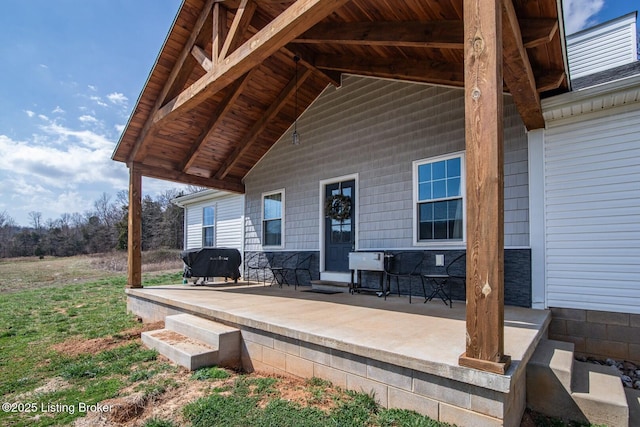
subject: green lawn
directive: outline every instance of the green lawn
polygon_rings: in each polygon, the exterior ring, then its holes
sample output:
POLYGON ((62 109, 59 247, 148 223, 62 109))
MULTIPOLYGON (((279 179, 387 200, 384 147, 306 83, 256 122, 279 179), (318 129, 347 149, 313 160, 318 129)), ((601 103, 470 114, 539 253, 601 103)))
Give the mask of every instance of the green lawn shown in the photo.
MULTIPOLYGON (((125 274, 105 271, 103 279, 95 279, 96 270, 83 259, 61 259, 0 261, 0 394, 4 403, 0 412, 0 426, 33 426, 70 425, 79 417, 86 417, 87 425, 92 425, 102 415, 101 425, 116 425, 135 420, 147 427, 208 426, 294 427, 315 426, 446 426, 411 411, 382 408, 376 404, 374 396, 342 390, 317 377, 306 381, 235 372, 215 367, 205 368, 192 373, 165 361, 154 351, 141 347, 139 337, 142 325, 126 312, 125 274), (160 410, 165 406, 172 408, 169 412, 160 410)), ((181 273, 173 269, 171 273, 163 272, 143 275, 144 286, 181 283, 181 273)), ((560 426, 564 424, 539 416, 533 423, 539 426, 560 426)))
MULTIPOLYGON (((46 279, 72 264, 68 259, 50 259, 39 262, 30 259, 21 264, 20 260, 0 264, 0 271, 12 269, 11 283, 4 287, 0 284, 0 394, 5 404, 0 411, 0 426, 36 426, 69 425, 88 411, 117 411, 101 402, 135 399, 135 407, 150 408, 167 397, 199 390, 194 399, 183 402, 177 413, 146 418, 144 426, 176 426, 186 424, 202 426, 444 426, 413 412, 381 409, 370 395, 342 391, 321 379, 304 381, 244 374, 213 367, 191 373, 159 359, 156 351, 143 348, 138 338, 141 326, 132 315, 126 314, 125 277, 122 273, 105 272, 106 279, 87 279, 88 269, 83 269, 84 280, 75 280, 68 271, 64 276, 68 283, 46 279), (288 396, 296 389, 297 397, 288 396), (21 267, 25 268, 22 277, 19 272, 21 267)), ((143 276, 144 285, 180 284, 182 275, 177 272, 143 276)), ((113 426, 142 415, 121 410, 109 414, 113 426)))

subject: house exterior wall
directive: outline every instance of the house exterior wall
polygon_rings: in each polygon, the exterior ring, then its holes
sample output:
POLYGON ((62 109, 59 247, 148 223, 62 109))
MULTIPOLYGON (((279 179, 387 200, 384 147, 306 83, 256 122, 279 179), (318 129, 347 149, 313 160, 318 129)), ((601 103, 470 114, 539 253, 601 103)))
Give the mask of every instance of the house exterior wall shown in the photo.
POLYGON ((228 195, 221 197, 219 195, 208 198, 198 199, 192 202, 182 202, 185 210, 185 240, 184 245, 185 249, 190 249, 201 248, 203 245, 202 230, 203 222, 203 208, 209 206, 213 206, 215 213, 215 246, 235 248, 243 253, 243 222, 244 196, 234 195, 228 195))
POLYGON ((544 207, 542 227, 532 229, 532 235, 543 236, 544 246, 541 250, 543 263, 539 265, 535 257, 533 266, 534 284, 542 274, 545 285, 545 304, 553 313, 548 338, 574 342, 576 354, 601 358, 612 358, 640 363, 640 212, 640 74, 572 93, 545 100, 543 108, 547 126, 539 145, 543 159, 531 178, 545 187, 544 197, 530 196, 544 207))
MULTIPOLYGON (((261 194, 282 188, 286 191, 284 244, 282 250, 297 250, 316 251, 320 249, 320 181, 355 174, 358 179, 356 215, 358 219, 356 245, 357 250, 417 248, 428 249, 434 246, 414 246, 413 225, 412 161, 465 150, 463 90, 385 80, 348 76, 339 90, 329 87, 299 119, 298 130, 301 135, 301 145, 293 146, 287 132, 245 178, 246 194, 246 251, 261 250, 261 194)), ((505 96, 505 246, 523 248, 529 246, 527 140, 524 127, 510 98, 505 96)), ((453 245, 463 249, 464 243, 453 245)))
POLYGON ((556 125, 551 122, 545 136, 544 150, 545 164, 545 218, 547 306, 640 314, 640 104, 636 104, 636 108, 631 111, 610 109, 595 115, 579 116, 556 125))
POLYGON ((567 37, 567 51, 571 78, 574 79, 633 62, 637 60, 636 43, 636 11, 619 18, 571 35, 567 37))

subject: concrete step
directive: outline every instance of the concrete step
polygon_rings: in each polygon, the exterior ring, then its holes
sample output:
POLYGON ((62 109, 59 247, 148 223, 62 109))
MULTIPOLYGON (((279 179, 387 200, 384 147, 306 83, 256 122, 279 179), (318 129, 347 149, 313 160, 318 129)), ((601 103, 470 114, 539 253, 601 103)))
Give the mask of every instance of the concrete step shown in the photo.
POLYGON ((578 421, 583 423, 604 424, 610 427, 629 426, 629 407, 619 375, 616 368, 575 361, 573 351, 574 347, 572 343, 542 339, 527 366, 527 406, 534 411, 565 420, 578 421))
POLYGON ((240 367, 241 345, 241 330, 196 316, 188 314, 169 315, 165 319, 165 328, 185 336, 204 343, 219 351, 215 365, 235 368, 240 367))
POLYGON ((627 397, 627 402, 629 409, 629 426, 640 426, 640 390, 633 389, 629 388, 625 388, 624 390, 627 397))
POLYGON ((332 281, 324 280, 312 280, 311 285, 312 289, 318 291, 336 292, 340 292, 349 293, 349 283, 347 282, 332 281))
POLYGON ((154 349, 174 362, 190 370, 194 370, 208 366, 216 365, 218 357, 218 350, 200 341, 195 340, 170 330, 164 329, 145 332, 141 333, 142 342, 147 346, 154 349))
POLYGON ((602 424, 611 427, 629 427, 629 409, 626 397, 619 373, 615 367, 598 365, 590 363, 576 361, 574 365, 573 388, 572 397, 588 421, 593 424, 602 424))
POLYGON ((583 417, 571 396, 571 386, 574 357, 574 343, 542 339, 538 345, 527 366, 527 406, 533 410, 551 416, 567 419, 579 419, 583 417))

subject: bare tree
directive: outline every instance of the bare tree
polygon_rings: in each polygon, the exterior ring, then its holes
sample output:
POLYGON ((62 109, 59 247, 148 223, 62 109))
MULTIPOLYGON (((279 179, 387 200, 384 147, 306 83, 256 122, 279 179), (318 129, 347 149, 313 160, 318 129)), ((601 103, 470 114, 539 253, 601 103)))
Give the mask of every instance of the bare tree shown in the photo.
POLYGON ((30 217, 31 224, 33 227, 37 232, 41 230, 42 224, 42 213, 40 212, 35 211, 31 211, 28 213, 29 219, 30 217))
POLYGON ((9 249, 11 245, 11 239, 17 231, 17 227, 15 222, 6 211, 0 212, 0 257, 4 257, 9 256, 9 249))

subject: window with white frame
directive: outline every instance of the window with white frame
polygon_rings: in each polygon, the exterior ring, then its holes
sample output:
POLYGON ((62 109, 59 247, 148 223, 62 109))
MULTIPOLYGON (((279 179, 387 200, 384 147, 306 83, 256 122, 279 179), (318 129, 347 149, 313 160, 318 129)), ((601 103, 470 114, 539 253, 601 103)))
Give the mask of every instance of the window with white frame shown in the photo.
POLYGON ((464 156, 462 152, 456 154, 414 162, 414 186, 416 229, 416 237, 417 243, 463 241, 464 237, 464 156))
POLYGON ((208 206, 203 208, 203 220, 202 235, 203 247, 211 247, 215 246, 215 210, 213 206, 208 206))
POLYGON ((284 197, 284 190, 280 190, 275 192, 262 194, 262 205, 263 219, 262 223, 263 235, 263 246, 277 246, 281 247, 283 243, 283 229, 284 197))

